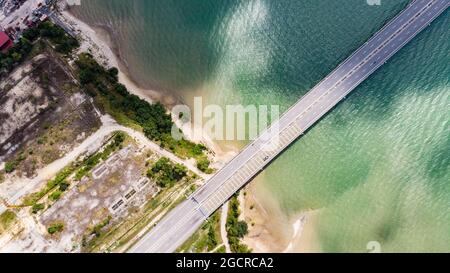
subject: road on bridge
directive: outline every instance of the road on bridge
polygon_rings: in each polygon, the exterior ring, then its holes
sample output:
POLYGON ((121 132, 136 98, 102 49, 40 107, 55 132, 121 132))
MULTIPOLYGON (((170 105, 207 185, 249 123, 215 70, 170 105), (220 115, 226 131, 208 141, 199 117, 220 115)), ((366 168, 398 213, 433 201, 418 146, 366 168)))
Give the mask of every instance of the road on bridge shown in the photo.
POLYGON ((442 13, 450 6, 450 0, 416 0, 387 24, 370 39, 294 105, 276 122, 250 144, 185 201, 176 207, 134 245, 130 248, 128 252, 173 252, 199 228, 204 221, 208 217, 236 192, 247 183, 288 146, 299 137, 352 91, 442 13))

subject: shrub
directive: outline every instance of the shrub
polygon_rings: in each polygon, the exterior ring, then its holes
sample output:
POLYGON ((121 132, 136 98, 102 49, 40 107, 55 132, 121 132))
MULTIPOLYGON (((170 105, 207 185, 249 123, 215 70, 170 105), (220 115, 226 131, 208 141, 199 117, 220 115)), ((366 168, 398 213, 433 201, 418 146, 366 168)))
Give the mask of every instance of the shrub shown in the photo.
MULTIPOLYGON (((59 200, 62 194, 63 193, 59 190, 54 191, 50 196, 50 199, 53 201, 59 200)), ((61 189, 61 184, 60 187, 61 189)))
POLYGON ((246 235, 248 234, 248 226, 246 222, 244 221, 238 221, 236 224, 235 228, 236 230, 236 235, 238 238, 242 238, 246 235))
POLYGON ((229 241, 230 247, 232 252, 237 253, 247 253, 252 251, 248 247, 240 242, 240 238, 243 238, 248 232, 248 224, 244 221, 239 221, 240 212, 239 207, 239 202, 235 194, 230 201, 229 211, 228 211, 226 224, 227 236, 229 241))
MULTIPOLYGON (((121 123, 137 125, 141 127, 145 135, 150 139, 159 142, 160 146, 168 149, 181 157, 197 158, 204 155, 205 146, 201 144, 196 144, 185 139, 177 140, 172 137, 172 128, 174 125, 170 114, 168 114, 165 107, 160 103, 150 103, 128 92, 127 88, 122 84, 118 82, 118 70, 115 68, 107 69, 96 62, 92 55, 85 53, 81 53, 75 63, 78 68, 78 77, 85 90, 92 96, 97 98, 96 102, 110 114, 116 118, 121 123)), ((213 170, 208 168, 209 164, 208 160, 202 159, 201 164, 202 169, 210 174, 213 170)))
POLYGON ((64 225, 61 223, 55 223, 48 227, 47 232, 48 230, 48 233, 52 235, 56 233, 60 232, 64 229, 64 225))
POLYGON ((156 180, 157 184, 162 187, 169 187, 184 178, 187 174, 187 169, 184 165, 178 164, 174 164, 167 158, 163 157, 153 164, 153 166, 147 171, 147 176, 156 180))
POLYGON ((5 165, 5 172, 7 173, 11 173, 15 170, 16 166, 16 163, 14 162, 6 162, 5 165))
POLYGON ((210 162, 206 156, 200 156, 197 160, 197 168, 201 171, 208 174, 212 173, 213 171, 210 167, 209 169, 210 162))
POLYGON ((59 185, 59 191, 62 192, 66 191, 70 185, 68 182, 64 181, 62 181, 59 185))
POLYGON ((3 228, 3 230, 5 230, 7 229, 13 224, 17 217, 15 213, 14 212, 10 210, 7 210, 1 214, 0 215, 0 234, 3 228))

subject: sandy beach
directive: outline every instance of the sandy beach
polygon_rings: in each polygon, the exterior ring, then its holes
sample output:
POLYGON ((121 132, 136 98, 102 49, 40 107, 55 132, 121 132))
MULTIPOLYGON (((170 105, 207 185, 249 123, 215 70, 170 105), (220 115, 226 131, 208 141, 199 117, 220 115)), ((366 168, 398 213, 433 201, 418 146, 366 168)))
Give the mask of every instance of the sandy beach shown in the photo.
MULTIPOLYGON (((314 228, 313 214, 300 214, 293 217, 287 217, 279 207, 278 203, 267 193, 260 193, 260 187, 254 187, 258 182, 258 178, 245 188, 245 194, 240 197, 242 213, 242 218, 246 220, 249 226, 249 234, 242 241, 257 253, 266 252, 307 252, 313 248, 314 228)), ((176 98, 164 92, 142 88, 131 79, 128 72, 127 65, 120 57, 120 50, 113 41, 107 28, 90 26, 72 15, 69 10, 64 9, 61 13, 64 20, 73 27, 82 40, 80 52, 89 52, 101 63, 108 67, 117 67, 119 71, 119 81, 126 86, 130 92, 149 102, 160 101, 169 109, 179 102, 176 98)), ((186 137, 194 141, 199 141, 204 143, 213 151, 214 159, 211 166, 217 169, 221 167, 232 158, 238 151, 237 147, 224 151, 219 145, 203 134, 202 139, 195 139, 192 132, 193 126, 183 125, 175 117, 175 122, 185 133, 186 137)))
POLYGON ((316 252, 317 247, 314 233, 316 221, 315 220, 317 213, 313 212, 300 213, 292 216, 287 216, 281 209, 278 202, 262 187, 258 183, 262 178, 258 177, 244 189, 244 194, 242 194, 240 199, 242 212, 241 216, 249 224, 249 233, 242 241, 247 245, 256 253, 279 252, 316 252))
POLYGON ((95 59, 107 67, 117 67, 119 70, 119 81, 123 84, 134 94, 150 102, 159 101, 163 99, 160 93, 153 90, 144 89, 140 87, 129 77, 125 67, 122 62, 116 54, 120 55, 119 50, 115 48, 116 46, 112 41, 111 37, 105 29, 98 27, 91 27, 71 14, 69 10, 65 9, 61 11, 62 19, 74 28, 81 39, 81 44, 79 52, 88 52, 92 54, 95 59))

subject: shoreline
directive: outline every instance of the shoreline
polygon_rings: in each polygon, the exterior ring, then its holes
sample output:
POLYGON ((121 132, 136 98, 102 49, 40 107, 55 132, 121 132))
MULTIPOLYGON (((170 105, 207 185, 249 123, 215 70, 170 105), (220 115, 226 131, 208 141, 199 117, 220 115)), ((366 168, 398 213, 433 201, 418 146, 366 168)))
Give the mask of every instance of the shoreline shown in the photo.
POLYGON ((116 67, 119 71, 119 81, 127 87, 130 92, 151 103, 158 100, 163 99, 160 93, 154 90, 146 89, 139 87, 129 76, 128 70, 125 63, 120 58, 117 54, 121 55, 116 48, 116 46, 112 41, 110 34, 105 28, 91 26, 74 16, 69 9, 64 9, 60 11, 62 19, 73 27, 81 38, 80 44, 81 44, 79 51, 82 52, 88 52, 93 55, 95 59, 107 67, 116 67))
POLYGON ((318 211, 303 212, 290 216, 283 212, 275 198, 268 193, 267 190, 258 185, 261 178, 257 178, 254 182, 250 184, 244 189, 245 195, 242 196, 241 201, 242 216, 248 224, 249 228, 249 234, 242 239, 243 243, 252 248, 254 253, 265 253, 269 252, 286 253, 300 253, 317 252, 319 248, 316 238, 315 230, 318 211))
MULTIPOLYGON (((310 221, 308 213, 303 213, 290 218, 283 213, 274 199, 266 194, 258 194, 255 185, 261 182, 256 179, 244 189, 247 194, 241 200, 242 216, 248 223, 250 233, 242 241, 256 252, 302 252, 302 245, 314 245, 311 234, 314 229, 314 221, 310 221), (274 216, 280 218, 279 221, 273 221, 274 216), (261 201, 261 196, 268 200, 261 201)), ((159 100, 168 110, 179 102, 174 96, 162 91, 142 88, 130 77, 127 62, 121 59, 120 47, 112 39, 112 33, 107 26, 91 26, 72 14, 69 9, 63 8, 60 12, 62 19, 70 24, 82 38, 80 51, 86 51, 92 54, 99 62, 104 64, 108 67, 117 67, 119 71, 119 81, 126 86, 130 92, 151 103, 159 100)), ((206 144, 212 150, 214 159, 211 163, 212 167, 218 169, 235 156, 239 151, 238 147, 225 151, 219 145, 209 138, 195 139, 192 130, 193 124, 186 124, 182 126, 181 122, 175 116, 174 121, 183 131, 188 139, 206 144)))
MULTIPOLYGON (((108 67, 116 67, 119 72, 119 82, 126 86, 130 93, 136 95, 150 103, 161 102, 169 112, 172 107, 181 102, 171 95, 166 92, 143 88, 131 78, 126 62, 120 58, 121 53, 118 45, 112 41, 112 36, 110 30, 105 26, 92 26, 78 18, 70 12, 70 9, 64 7, 59 11, 61 19, 73 27, 81 39, 79 52, 88 52, 93 55, 96 60, 108 67)), ((211 162, 211 167, 216 168, 220 168, 237 154, 238 150, 225 151, 216 143, 205 134, 199 138, 195 138, 193 132, 194 124, 182 124, 178 117, 172 117, 175 123, 184 133, 187 139, 197 142, 201 142, 207 145, 213 155, 213 159, 211 162)))

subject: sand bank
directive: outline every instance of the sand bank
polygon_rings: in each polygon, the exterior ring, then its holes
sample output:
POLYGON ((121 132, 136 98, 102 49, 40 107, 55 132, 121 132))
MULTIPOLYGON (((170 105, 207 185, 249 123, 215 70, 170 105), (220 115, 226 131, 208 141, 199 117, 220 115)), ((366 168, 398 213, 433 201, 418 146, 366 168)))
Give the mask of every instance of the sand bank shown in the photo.
POLYGON ((288 217, 279 206, 279 202, 274 199, 274 197, 258 184, 258 180, 263 180, 259 177, 244 189, 243 202, 241 200, 242 216, 247 222, 249 226, 249 234, 244 238, 243 242, 253 249, 254 253, 277 252, 317 252, 319 249, 316 243, 315 228, 317 215, 317 211, 296 214, 288 217))
MULTIPOLYGON (((80 52, 88 52, 93 55, 96 60, 107 67, 117 67, 119 70, 119 81, 126 86, 130 92, 151 103, 158 101, 162 103, 170 110, 174 105, 180 103, 176 97, 171 95, 166 92, 142 88, 130 77, 126 62, 122 60, 119 46, 113 41, 111 33, 106 26, 101 26, 95 27, 89 25, 72 15, 68 9, 61 10, 60 18, 73 28, 81 40, 80 52)), ((237 153, 237 149, 225 151, 205 134, 202 135, 201 138, 194 138, 193 127, 188 124, 182 125, 176 116, 174 118, 176 123, 183 131, 188 139, 197 142, 202 142, 206 144, 212 152, 214 159, 212 162, 212 167, 217 169, 220 168, 237 153)))

